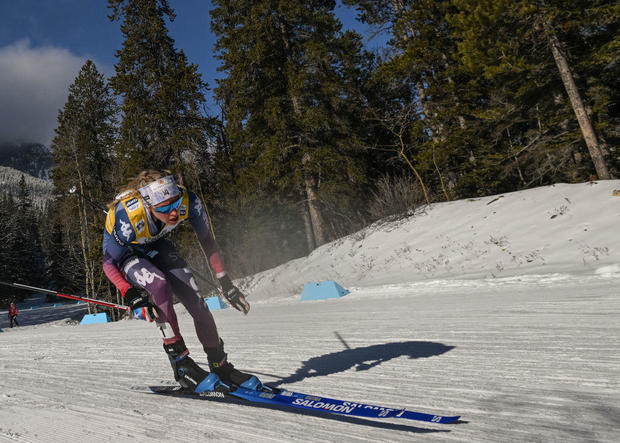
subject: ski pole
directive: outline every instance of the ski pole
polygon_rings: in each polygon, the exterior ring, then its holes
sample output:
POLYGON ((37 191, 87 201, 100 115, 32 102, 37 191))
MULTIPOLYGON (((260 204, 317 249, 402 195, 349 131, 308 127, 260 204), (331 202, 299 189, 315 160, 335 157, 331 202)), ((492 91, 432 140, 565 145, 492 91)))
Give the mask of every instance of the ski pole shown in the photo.
POLYGON ((190 268, 190 269, 194 275, 198 277, 209 285, 213 288, 221 292, 221 291, 220 287, 215 284, 209 279, 204 275, 198 272, 194 269, 190 268))
POLYGON ((68 190, 68 194, 73 195, 78 195, 85 199, 90 205, 96 209, 100 210, 106 214, 106 216, 109 212, 105 209, 99 204, 95 202, 91 199, 87 197, 82 193, 78 191, 76 186, 73 186, 72 188, 68 190))
POLYGON ((17 283, 8 283, 0 281, 0 284, 3 285, 35 292, 41 292, 49 294, 52 294, 57 296, 86 302, 128 311, 132 310, 130 307, 113 303, 68 294, 64 294, 56 291, 44 289, 32 286, 25 285, 17 283))

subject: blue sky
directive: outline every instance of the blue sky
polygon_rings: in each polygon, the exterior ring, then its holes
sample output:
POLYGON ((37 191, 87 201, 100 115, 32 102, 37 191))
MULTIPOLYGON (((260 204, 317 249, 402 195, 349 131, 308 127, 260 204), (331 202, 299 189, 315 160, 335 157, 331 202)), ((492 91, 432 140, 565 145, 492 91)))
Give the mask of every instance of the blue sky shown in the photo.
MULTIPOLYGON (((13 141, 33 141, 49 145, 55 128, 58 109, 62 108, 66 100, 68 86, 72 83, 80 68, 87 59, 93 60, 100 71, 109 76, 114 73, 115 51, 121 48, 122 40, 118 22, 111 22, 108 18, 107 0, 1 0, 0 35, 0 142, 13 141)), ((184 50, 191 62, 197 64, 202 75, 212 88, 215 84, 214 79, 221 75, 217 70, 218 61, 212 56, 215 37, 211 32, 209 11, 212 4, 207 0, 169 0, 178 17, 168 27, 177 48, 184 50)), ((357 22, 355 10, 339 4, 335 12, 343 23, 345 29, 353 29, 368 37, 371 33, 367 26, 357 22)), ((366 39, 369 50, 379 48, 385 41, 385 37, 366 39)))

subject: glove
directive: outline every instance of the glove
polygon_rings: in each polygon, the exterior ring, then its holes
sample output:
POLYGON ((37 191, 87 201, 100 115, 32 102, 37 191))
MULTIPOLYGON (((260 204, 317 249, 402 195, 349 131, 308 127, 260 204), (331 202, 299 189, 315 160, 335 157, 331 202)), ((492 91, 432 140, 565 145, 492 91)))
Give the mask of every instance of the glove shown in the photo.
POLYGON ((238 288, 233 285, 230 276, 226 275, 219 279, 220 284, 222 289, 222 294, 227 301, 231 306, 247 315, 250 309, 250 305, 247 301, 244 295, 238 288))
POLYGON ((132 310, 135 317, 151 322, 158 317, 157 309, 155 305, 149 301, 149 294, 142 290, 132 287, 127 290, 124 297, 128 305, 132 310))

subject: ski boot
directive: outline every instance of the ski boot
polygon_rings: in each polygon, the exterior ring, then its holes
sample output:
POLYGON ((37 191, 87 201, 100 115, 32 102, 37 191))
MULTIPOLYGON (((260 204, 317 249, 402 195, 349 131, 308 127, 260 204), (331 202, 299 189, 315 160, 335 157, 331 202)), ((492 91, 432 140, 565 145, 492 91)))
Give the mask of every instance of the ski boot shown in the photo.
POLYGON ((230 386, 240 387, 255 390, 262 390, 262 384, 258 378, 250 374, 244 373, 234 368, 232 364, 227 361, 227 355, 224 351, 224 342, 220 337, 219 346, 211 348, 205 346, 204 349, 207 355, 211 372, 216 374, 222 382, 230 386))
POLYGON ((189 352, 186 347, 183 339, 180 338, 174 342, 168 344, 164 343, 164 349, 168 355, 172 367, 174 372, 175 379, 184 389, 196 391, 197 387, 201 385, 201 390, 209 390, 205 388, 212 385, 215 388, 219 380, 214 380, 208 372, 201 368, 189 356, 189 352))

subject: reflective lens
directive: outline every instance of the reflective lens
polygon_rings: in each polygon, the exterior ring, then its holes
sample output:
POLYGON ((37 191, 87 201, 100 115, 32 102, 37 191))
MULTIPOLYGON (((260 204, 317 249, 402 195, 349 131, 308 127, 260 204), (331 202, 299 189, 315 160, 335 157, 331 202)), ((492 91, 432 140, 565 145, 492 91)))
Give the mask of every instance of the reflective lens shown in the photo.
POLYGON ((182 197, 179 197, 177 200, 167 205, 160 207, 154 207, 153 210, 157 212, 166 214, 171 212, 172 210, 177 209, 180 205, 182 201, 182 197))

